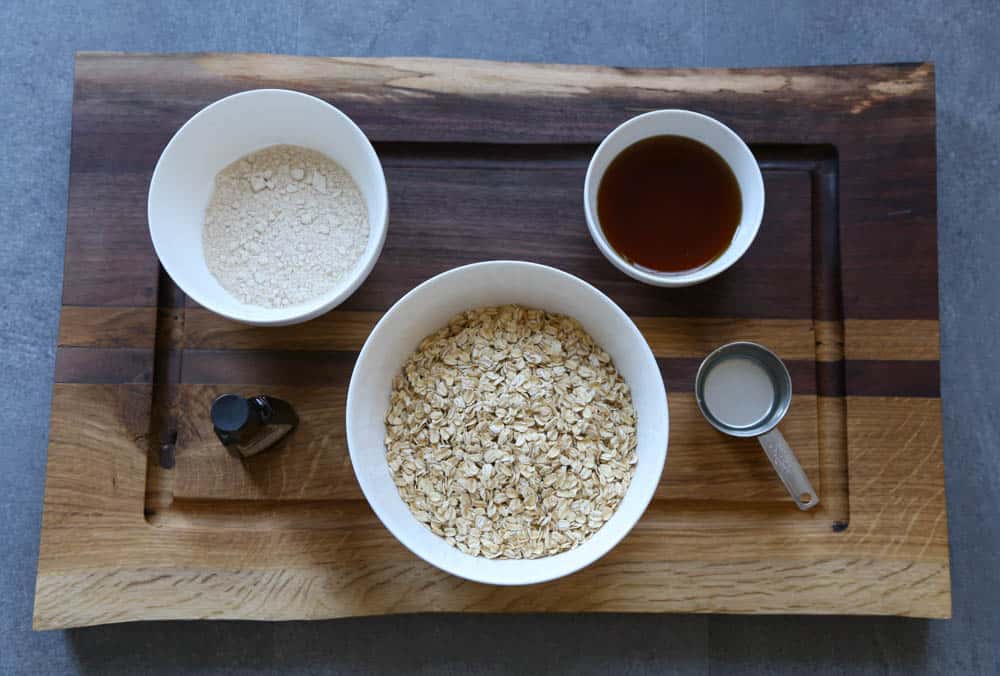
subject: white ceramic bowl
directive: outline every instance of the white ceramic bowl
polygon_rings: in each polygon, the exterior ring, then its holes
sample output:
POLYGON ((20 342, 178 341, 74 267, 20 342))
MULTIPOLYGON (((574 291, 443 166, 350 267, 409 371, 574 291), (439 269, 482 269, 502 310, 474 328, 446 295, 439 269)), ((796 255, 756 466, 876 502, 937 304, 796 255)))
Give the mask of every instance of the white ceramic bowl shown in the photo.
POLYGON ((490 261, 456 268, 431 278, 402 297, 376 325, 361 351, 352 374, 347 401, 347 440, 354 471, 369 504, 389 531, 419 557, 445 571, 470 580, 497 585, 519 585, 546 581, 577 571, 607 553, 630 531, 649 503, 660 479, 666 456, 668 436, 668 410, 664 383, 650 348, 633 322, 615 303, 591 285, 567 273, 543 265, 512 261, 490 261), (388 405, 392 380, 423 338, 441 328, 457 313, 469 309, 510 303, 542 309, 574 317, 611 356, 618 370, 630 387, 637 414, 637 471, 616 513, 593 537, 571 551, 535 560, 491 560, 462 553, 417 521, 399 495, 386 462, 384 417, 388 405))
POLYGON ((636 116, 617 127, 600 144, 590 162, 585 180, 584 197, 585 216, 591 236, 605 257, 624 273, 642 282, 663 287, 682 287, 703 282, 723 272, 743 256, 754 240, 761 224, 764 206, 764 187, 761 173, 755 157, 740 137, 722 123, 708 116, 685 110, 658 110, 636 116), (601 227, 598 216, 597 197, 601 179, 613 159, 626 148, 646 138, 662 135, 675 135, 694 139, 712 148, 726 161, 736 177, 742 197, 742 216, 731 243, 721 256, 698 268, 676 272, 657 272, 636 265, 622 257, 609 243, 601 227))
POLYGON ((152 241, 159 260, 174 282, 197 303, 225 317, 254 325, 284 325, 305 321, 326 312, 346 299, 368 276, 380 253, 385 239, 388 220, 387 188, 381 164, 369 140, 353 121, 335 107, 316 97, 289 90, 263 89, 234 94, 205 107, 180 128, 163 151, 152 176, 148 200, 148 219, 152 241), (223 288, 207 268, 202 247, 202 229, 205 210, 212 193, 217 172, 246 154, 277 144, 299 145, 324 153, 345 168, 357 184, 367 205, 370 228, 368 244, 357 264, 340 283, 318 298, 284 308, 268 308, 243 303, 223 288))

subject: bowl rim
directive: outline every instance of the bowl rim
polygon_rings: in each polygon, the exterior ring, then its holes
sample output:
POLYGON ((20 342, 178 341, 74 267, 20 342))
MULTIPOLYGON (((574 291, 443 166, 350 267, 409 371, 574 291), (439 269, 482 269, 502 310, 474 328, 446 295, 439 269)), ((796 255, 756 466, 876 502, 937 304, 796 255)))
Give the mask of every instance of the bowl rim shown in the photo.
POLYGON ((151 177, 147 194, 147 224, 150 236, 159 264, 181 290, 198 304, 214 313, 231 320, 254 326, 281 326, 305 322, 329 311, 346 300, 368 277, 379 258, 387 236, 389 213, 388 189, 382 164, 369 138, 352 119, 337 107, 321 98, 295 90, 276 88, 257 88, 234 93, 214 101, 199 110, 177 129, 159 155, 151 177), (180 277, 176 275, 164 261, 159 251, 165 242, 158 243, 152 205, 154 192, 158 187, 161 168, 175 146, 183 142, 184 133, 201 118, 211 115, 214 110, 237 99, 250 98, 260 95, 301 98, 317 102, 345 123, 350 132, 357 135, 367 161, 374 167, 376 174, 376 198, 384 205, 382 217, 378 219, 369 214, 369 237, 377 240, 370 254, 360 259, 363 263, 342 289, 333 296, 320 301, 323 297, 283 308, 259 307, 256 311, 264 311, 274 317, 248 317, 237 313, 220 310, 207 298, 199 292, 192 292, 180 277))
MULTIPOLYGON (((405 547, 419 558, 438 569, 470 581, 498 586, 518 586, 543 583, 572 574, 598 561, 619 544, 632 530, 645 513, 654 496, 663 472, 669 447, 669 407, 666 387, 650 346, 631 318, 608 296, 585 280, 555 267, 527 261, 501 259, 476 262, 456 267, 439 273, 420 283, 397 300, 376 324, 366 339, 353 368, 345 404, 345 435, 354 473, 369 506, 375 513, 382 525, 405 547), (432 560, 404 534, 387 521, 385 508, 374 498, 375 488, 358 472, 355 455, 366 451, 351 443, 358 421, 352 420, 351 411, 360 395, 354 385, 363 379, 362 368, 372 349, 372 339, 389 324, 409 300, 426 288, 452 276, 472 270, 507 266, 537 268, 580 284, 604 304, 613 313, 624 319, 650 367, 658 376, 661 385, 654 394, 660 400, 654 404, 662 408, 664 437, 661 452, 657 454, 653 469, 657 478, 647 495, 639 497, 641 508, 635 511, 635 517, 603 546, 595 550, 593 555, 575 564, 540 574, 508 576, 514 579, 498 580, 486 574, 478 574, 481 567, 457 568, 449 563, 432 560)), ((557 558, 575 549, 552 556, 526 560, 505 560, 512 564, 536 562, 557 558)), ((411 515, 418 528, 427 528, 411 515)), ((635 485, 631 483, 626 493, 635 485)), ((466 555, 474 559, 482 558, 466 555)))
MULTIPOLYGON (((608 133, 595 150, 588 164, 584 183, 583 198, 585 217, 591 237, 604 256, 617 268, 634 279, 651 285, 663 287, 684 287, 704 282, 726 271, 744 256, 756 238, 762 223, 766 197, 761 170, 755 156, 743 139, 724 123, 710 116, 690 110, 672 108, 648 111, 625 120, 608 133), (750 158, 755 169, 750 178, 761 197, 759 207, 747 217, 753 225, 751 234, 746 243, 737 249, 728 248, 718 257, 699 267, 679 272, 650 272, 626 260, 609 244, 588 197, 595 178, 594 174, 596 160, 605 153, 609 143, 626 129, 650 118, 661 118, 667 121, 683 117, 693 118, 708 126, 714 127, 735 142, 740 153, 750 158), (727 263, 719 264, 730 250, 737 252, 727 263)), ((670 132, 664 131, 643 136, 643 139, 670 132)))

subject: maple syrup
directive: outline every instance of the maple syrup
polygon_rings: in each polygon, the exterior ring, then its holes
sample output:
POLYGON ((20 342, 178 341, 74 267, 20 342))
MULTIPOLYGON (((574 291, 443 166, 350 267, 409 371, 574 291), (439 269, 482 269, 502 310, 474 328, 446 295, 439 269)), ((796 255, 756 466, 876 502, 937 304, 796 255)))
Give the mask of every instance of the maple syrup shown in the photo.
POLYGON ((597 208, 600 225, 611 246, 631 263, 659 272, 679 272, 701 267, 717 258, 729 247, 742 216, 742 198, 736 177, 724 159, 707 145, 683 136, 662 135, 646 138, 626 148, 614 158, 603 175, 598 189, 597 208))

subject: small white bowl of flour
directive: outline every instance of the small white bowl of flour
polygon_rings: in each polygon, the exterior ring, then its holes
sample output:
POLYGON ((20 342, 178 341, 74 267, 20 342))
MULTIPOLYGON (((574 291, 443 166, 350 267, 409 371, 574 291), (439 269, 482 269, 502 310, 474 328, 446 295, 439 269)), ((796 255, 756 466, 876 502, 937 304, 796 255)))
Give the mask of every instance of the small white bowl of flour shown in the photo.
POLYGON ((224 98, 200 111, 177 132, 162 153, 152 177, 148 203, 149 230, 159 260, 174 282, 197 303, 230 319, 257 325, 284 325, 307 321, 340 304, 361 285, 373 268, 385 240, 388 218, 387 188, 381 164, 368 138, 344 113, 322 100, 293 90, 251 90, 224 98))

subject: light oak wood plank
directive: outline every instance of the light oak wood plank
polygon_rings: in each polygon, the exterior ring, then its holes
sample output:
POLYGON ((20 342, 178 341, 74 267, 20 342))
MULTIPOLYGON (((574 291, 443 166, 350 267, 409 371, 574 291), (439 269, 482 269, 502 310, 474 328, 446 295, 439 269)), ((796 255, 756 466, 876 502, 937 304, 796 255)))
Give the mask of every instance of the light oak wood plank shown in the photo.
MULTIPOLYGON (((211 401, 223 391, 234 391, 247 396, 255 393, 254 388, 218 386, 181 385, 181 425, 178 435, 177 470, 173 488, 175 497, 186 499, 277 500, 363 500, 353 473, 347 449, 344 429, 345 391, 332 387, 270 387, 268 393, 295 403, 302 422, 283 447, 242 460, 227 453, 213 433, 208 415, 211 401)), ((755 440, 726 437, 704 421, 691 393, 669 393, 671 429, 667 462, 656 498, 722 501, 785 501, 790 500, 755 440)), ((798 395, 781 428, 818 491, 822 491, 819 469, 816 396, 798 395)))
POLYGON ((238 619, 287 620, 420 612, 626 612, 693 612, 702 613, 815 614, 852 613, 948 618, 947 565, 942 563, 831 558, 803 566, 777 558, 710 566, 700 562, 656 562, 609 564, 577 573, 574 584, 559 582, 529 587, 496 587, 460 582, 424 563, 361 563, 340 569, 318 566, 295 569, 237 571, 155 567, 124 571, 102 571, 46 575, 40 579, 35 629, 59 628, 142 619, 238 619), (77 601, 95 598, 94 588, 109 595, 89 610, 77 601), (710 587, 704 587, 707 575, 714 581, 710 587))
POLYGON ((846 342, 845 357, 852 360, 895 360, 938 361, 940 357, 940 323, 936 320, 870 320, 848 319, 843 323, 846 342))

